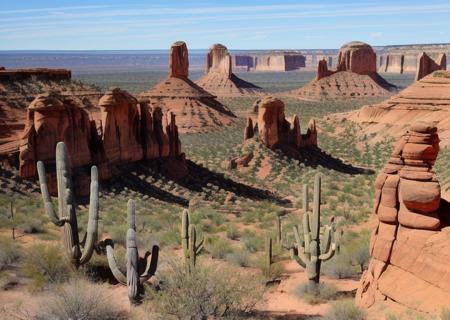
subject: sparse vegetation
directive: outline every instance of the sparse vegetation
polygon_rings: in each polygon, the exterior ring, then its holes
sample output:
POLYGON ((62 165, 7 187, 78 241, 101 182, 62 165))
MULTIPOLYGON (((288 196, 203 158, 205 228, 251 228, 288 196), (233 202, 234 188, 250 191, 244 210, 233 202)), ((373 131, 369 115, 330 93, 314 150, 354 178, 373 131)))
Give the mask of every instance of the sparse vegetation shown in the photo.
POLYGON ((0 272, 5 269, 7 268, 17 261, 21 256, 21 248, 20 244, 16 241, 12 240, 12 239, 1 236, 0 239, 0 272))
POLYGON ((353 300, 343 300, 333 303, 326 316, 326 319, 333 320, 362 320, 366 319, 367 313, 365 310, 363 310, 356 306, 353 300))
POLYGON ((330 300, 335 300, 338 294, 338 290, 335 285, 331 284, 320 283, 317 290, 312 291, 311 288, 307 282, 301 284, 294 290, 294 294, 298 297, 302 299, 306 302, 310 304, 317 304, 324 303, 330 300))

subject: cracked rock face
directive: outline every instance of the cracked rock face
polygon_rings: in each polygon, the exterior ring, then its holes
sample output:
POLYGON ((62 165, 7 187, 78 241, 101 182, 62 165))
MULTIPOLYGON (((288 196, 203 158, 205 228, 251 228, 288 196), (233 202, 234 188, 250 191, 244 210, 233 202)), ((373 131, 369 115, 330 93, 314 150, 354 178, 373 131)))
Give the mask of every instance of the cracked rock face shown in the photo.
POLYGON ((400 139, 390 159, 375 181, 374 213, 378 219, 378 224, 372 235, 370 250, 371 258, 368 269, 362 276, 356 299, 358 304, 365 307, 370 307, 381 301, 390 299, 405 306, 422 312, 439 313, 442 307, 450 307, 450 233, 449 220, 450 212, 448 202, 442 199, 439 183, 433 167, 439 151, 439 140, 436 127, 429 123, 417 122, 400 139))

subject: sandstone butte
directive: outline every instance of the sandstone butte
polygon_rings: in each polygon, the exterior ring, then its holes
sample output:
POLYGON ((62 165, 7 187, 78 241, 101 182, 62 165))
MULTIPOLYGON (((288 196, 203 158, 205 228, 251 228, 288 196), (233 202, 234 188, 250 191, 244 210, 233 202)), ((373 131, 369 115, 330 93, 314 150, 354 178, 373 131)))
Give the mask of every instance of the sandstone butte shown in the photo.
POLYGON ((361 127, 361 133, 374 138, 370 138, 371 142, 381 141, 386 137, 391 137, 398 138, 403 133, 404 129, 413 123, 420 120, 431 122, 436 125, 441 141, 441 147, 450 147, 450 71, 437 71, 416 82, 396 95, 379 104, 365 106, 358 110, 346 113, 329 116, 329 118, 343 119, 347 119, 356 123, 361 127))
POLYGON ((177 116, 177 121, 180 133, 193 132, 205 132, 231 125, 234 121, 235 115, 225 106, 215 99, 217 97, 203 89, 188 78, 189 61, 188 58, 188 50, 185 42, 177 41, 171 47, 169 57, 169 72, 167 78, 149 90, 140 94, 139 100, 150 105, 152 108, 158 106, 165 112, 171 112, 177 116))
POLYGON ((417 64, 416 81, 421 79, 431 73, 435 71, 442 70, 446 70, 447 63, 446 56, 445 54, 439 54, 435 62, 435 60, 434 60, 428 55, 424 52, 419 56, 417 64))
POLYGON ((303 147, 310 146, 317 146, 317 132, 315 120, 311 119, 308 125, 308 128, 305 134, 301 134, 300 121, 299 117, 295 115, 290 119, 286 119, 284 111, 285 107, 284 103, 280 99, 269 96, 256 101, 252 111, 257 113, 256 122, 254 126, 252 118, 248 118, 246 127, 244 131, 244 141, 253 138, 256 129, 263 144, 270 148, 274 148, 282 146, 287 146, 297 150, 303 147))
POLYGON ((28 108, 26 125, 20 143, 19 166, 19 174, 23 177, 36 177, 36 161, 41 160, 49 169, 49 184, 53 193, 56 188, 56 182, 54 170, 55 158, 55 147, 58 141, 64 141, 68 149, 72 168, 80 168, 76 175, 75 185, 80 194, 87 190, 89 181, 88 170, 82 170, 96 164, 99 168, 100 179, 106 179, 110 177, 115 166, 141 160, 165 158, 169 157, 183 160, 184 156, 181 152, 181 146, 174 114, 168 112, 164 114, 159 107, 150 108, 146 103, 141 103, 126 91, 116 88, 108 91, 99 101, 98 106, 100 111, 95 114, 90 113, 75 100, 53 92, 38 95, 28 108))
POLYGON ((207 91, 217 96, 240 96, 257 95, 262 93, 262 89, 259 87, 253 84, 243 80, 236 76, 232 71, 232 59, 226 47, 221 44, 214 44, 209 50, 206 61, 206 75, 196 81, 198 85, 207 91))
POLYGON ((386 302, 400 304, 410 309, 437 315, 444 308, 450 308, 450 203, 441 198, 440 185, 433 167, 439 151, 439 139, 436 126, 425 122, 417 122, 401 137, 392 154, 390 159, 375 181, 375 195, 373 211, 379 221, 372 234, 370 249, 371 258, 367 271, 363 274, 356 296, 357 303, 361 306, 369 308, 386 302))
MULTIPOLYGON (((441 66, 443 56, 447 56, 444 53, 449 51, 450 46, 446 45, 439 45, 435 46, 422 46, 419 48, 409 47, 397 48, 386 53, 381 53, 379 59, 379 72, 394 73, 417 73, 418 69, 418 64, 417 62, 421 55, 425 54, 436 63, 441 66)), ((446 70, 441 68, 440 68, 440 70, 446 70)))
POLYGON ((298 98, 315 100, 319 99, 352 98, 388 95, 397 88, 382 78, 377 72, 377 63, 376 54, 371 46, 362 42, 355 41, 346 44, 341 47, 338 57, 338 61, 336 70, 329 70, 326 59, 319 60, 316 79, 304 86, 288 93, 298 98))

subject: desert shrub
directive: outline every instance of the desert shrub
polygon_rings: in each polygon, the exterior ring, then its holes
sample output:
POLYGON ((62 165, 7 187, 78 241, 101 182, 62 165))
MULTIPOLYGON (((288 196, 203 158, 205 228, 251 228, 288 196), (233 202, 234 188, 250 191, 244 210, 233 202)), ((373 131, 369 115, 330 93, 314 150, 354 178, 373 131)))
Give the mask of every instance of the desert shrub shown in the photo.
POLYGON ((231 262, 236 265, 242 267, 249 267, 251 264, 250 254, 247 250, 243 249, 239 249, 241 250, 236 250, 235 252, 227 254, 226 256, 226 260, 231 262))
POLYGON ((219 237, 217 238, 211 238, 207 240, 206 247, 207 251, 211 254, 212 258, 221 259, 225 258, 226 255, 232 251, 232 249, 230 243, 225 239, 219 237))
POLYGON ((361 272, 363 272, 367 266, 369 262, 370 258, 369 247, 370 244, 369 235, 364 235, 364 236, 354 240, 349 245, 349 254, 352 264, 359 266, 361 272))
POLYGON ((312 292, 307 282, 302 283, 294 289, 294 294, 298 297, 302 299, 306 302, 310 304, 318 304, 323 303, 327 301, 336 299, 338 293, 338 289, 335 285, 331 284, 320 283, 317 291, 312 292))
POLYGON ((5 269, 20 258, 21 254, 21 248, 19 244, 15 241, 9 238, 4 237, 0 237, 0 271, 4 270, 5 269))
POLYGON ((43 302, 32 319, 38 320, 51 319, 67 319, 92 320, 103 319, 108 320, 119 319, 129 319, 127 312, 119 309, 117 304, 108 293, 103 285, 93 284, 81 279, 75 279, 60 287, 53 290, 43 298, 43 302))
POLYGON ((253 276, 246 275, 229 266, 225 268, 214 264, 207 266, 199 263, 191 274, 180 261, 170 261, 165 269, 160 272, 161 286, 161 291, 150 296, 147 305, 149 312, 153 314, 149 319, 159 318, 164 319, 203 319, 228 317, 251 310, 262 296, 263 288, 260 281, 253 276))
POLYGON ((344 279, 353 277, 356 273, 355 267, 352 263, 350 256, 346 252, 342 252, 336 255, 331 259, 325 262, 322 267, 322 272, 326 275, 332 278, 339 279, 344 279))
POLYGON ((44 231, 44 225, 41 219, 34 218, 30 218, 30 219, 25 221, 19 225, 18 226, 17 228, 24 233, 32 234, 45 232, 44 231))
POLYGON ((276 279, 280 277, 284 271, 284 270, 283 266, 279 263, 271 263, 269 267, 266 262, 266 258, 264 256, 260 256, 257 261, 256 263, 259 268, 264 276, 267 278, 265 279, 271 280, 276 279))
POLYGON ((440 315, 440 319, 443 320, 450 320, 450 309, 446 308, 443 308, 440 315))
POLYGON ((60 246, 39 244, 35 244, 26 250, 23 259, 23 271, 25 276, 31 279, 30 289, 35 290, 40 290, 48 284, 61 282, 68 279, 70 274, 70 266, 67 257, 63 254, 63 250, 60 246))
POLYGON ((239 238, 239 233, 237 228, 235 224, 231 223, 227 226, 226 233, 227 238, 231 239, 232 240, 237 240, 235 239, 239 238))
POLYGON ((366 319, 367 315, 366 311, 361 309, 355 305, 353 300, 341 300, 341 301, 334 302, 324 318, 331 320, 362 320, 366 319))
POLYGON ((263 248, 264 244, 262 237, 258 236, 255 232, 246 230, 241 238, 245 247, 246 247, 248 251, 253 252, 259 251, 263 248))

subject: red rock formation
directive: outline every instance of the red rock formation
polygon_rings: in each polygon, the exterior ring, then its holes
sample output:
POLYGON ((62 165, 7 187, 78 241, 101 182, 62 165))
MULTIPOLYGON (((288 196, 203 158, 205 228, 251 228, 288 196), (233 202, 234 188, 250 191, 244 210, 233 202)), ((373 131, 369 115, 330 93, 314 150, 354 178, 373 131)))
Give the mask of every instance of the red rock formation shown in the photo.
POLYGON ((0 70, 0 81, 17 81, 24 80, 32 78, 42 80, 52 81, 71 80, 71 70, 65 69, 54 69, 42 68, 20 69, 5 69, 3 66, 0 70))
POLYGON ((228 108, 215 99, 215 96, 205 90, 188 79, 188 54, 185 42, 177 42, 171 47, 169 61, 170 61, 169 74, 168 78, 158 84, 149 90, 140 94, 140 100, 154 109, 157 107, 162 109, 163 113, 170 112, 177 116, 177 120, 179 131, 183 133, 188 132, 205 132, 232 124, 235 116, 228 108))
POLYGON ((284 109, 284 103, 279 99, 272 97, 264 97, 258 104, 258 108, 257 125, 260 139, 267 147, 272 148, 279 146, 289 146, 296 149, 308 146, 317 145, 317 133, 314 120, 310 120, 310 127, 306 134, 302 135, 300 129, 300 122, 298 117, 294 116, 290 122, 285 118, 284 109))
POLYGON ((415 124, 405 133, 396 146, 390 159, 376 180, 375 191, 374 212, 378 219, 378 224, 372 235, 370 250, 371 258, 368 269, 363 275, 356 295, 357 303, 362 306, 369 307, 388 298, 409 308, 424 312, 437 313, 444 307, 450 306, 450 241, 450 228, 448 224, 450 215, 449 204, 441 198, 439 183, 433 168, 439 149, 439 140, 436 127, 427 123, 420 122, 415 124))
POLYGON ((247 120, 247 124, 244 133, 244 140, 247 140, 253 138, 254 134, 254 129, 253 122, 252 118, 249 117, 247 120))
POLYGON ((247 167, 250 162, 253 158, 254 156, 253 152, 249 152, 249 153, 241 157, 239 157, 233 158, 227 161, 226 160, 225 168, 229 170, 243 167, 247 167))
POLYGON ((21 139, 20 150, 20 161, 19 172, 22 177, 32 177, 36 175, 36 163, 39 159, 47 164, 55 164, 55 149, 57 142, 64 141, 71 156, 70 158, 72 167, 79 167, 90 163, 93 161, 91 150, 89 149, 92 138, 91 125, 87 112, 84 110, 71 99, 63 97, 55 93, 39 94, 30 105, 27 112, 27 122, 21 139))
MULTIPOLYGON (((31 177, 36 175, 36 161, 41 160, 48 166, 53 166, 55 162, 55 147, 58 141, 62 141, 66 143, 71 161, 71 168, 77 168, 94 164, 98 164, 101 180, 110 177, 114 166, 146 159, 168 158, 175 159, 184 159, 181 150, 181 146, 174 114, 164 114, 160 108, 152 109, 144 103, 138 104, 137 100, 127 92, 117 88, 107 92, 99 101, 100 115, 99 120, 95 122, 93 115, 88 113, 87 109, 82 107, 73 100, 55 93, 41 94, 29 106, 27 116, 27 124, 22 139, 20 149, 20 176, 25 177, 31 177)), ((187 172, 181 162, 167 160, 174 172, 187 172), (182 170, 174 167, 175 163, 179 163, 182 170)), ((55 183, 52 170, 49 170, 49 177, 50 189, 55 183)), ((83 188, 84 176, 74 182, 83 188)))
POLYGON ((376 71, 376 54, 370 45, 362 42, 355 41, 347 44, 341 47, 338 58, 337 70, 329 70, 325 59, 319 61, 318 66, 316 79, 300 88, 287 93, 302 99, 314 99, 312 100, 343 98, 353 98, 360 97, 389 95, 391 91, 396 90, 396 87, 392 85, 382 78, 376 71))
POLYGON ((183 79, 188 78, 189 63, 188 54, 186 43, 182 41, 178 41, 171 46, 169 58, 169 77, 178 77, 183 79))
POLYGON ((232 60, 234 68, 243 71, 286 71, 297 70, 305 67, 306 60, 304 55, 299 53, 291 52, 287 52, 283 53, 278 53, 259 55, 236 55, 232 60))
POLYGON ((342 46, 339 53, 338 60, 337 71, 349 71, 360 74, 368 74, 377 72, 376 63, 376 55, 374 51, 371 46, 365 43, 357 41, 353 41, 342 46))
POLYGON ((438 70, 446 70, 447 63, 446 60, 446 56, 445 54, 441 54, 438 56, 436 61, 435 61, 428 55, 424 52, 423 52, 421 56, 418 58, 417 65, 416 81, 420 80, 421 79, 431 73, 438 70))
POLYGON ((234 74, 232 73, 231 62, 231 57, 226 47, 221 44, 214 44, 209 50, 206 63, 206 75, 195 82, 201 87, 217 96, 239 96, 256 95, 262 92, 261 88, 239 78, 234 74))
POLYGON ((103 149, 108 163, 114 164, 127 163, 144 159, 142 144, 140 137, 140 118, 138 105, 138 101, 131 95, 127 92, 118 88, 116 88, 107 92, 99 101, 99 106, 101 110, 102 132, 103 149))

